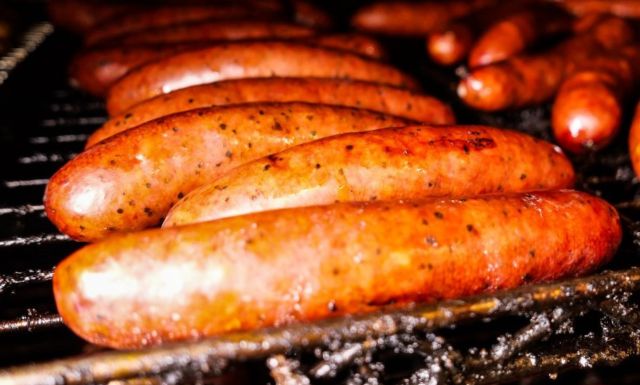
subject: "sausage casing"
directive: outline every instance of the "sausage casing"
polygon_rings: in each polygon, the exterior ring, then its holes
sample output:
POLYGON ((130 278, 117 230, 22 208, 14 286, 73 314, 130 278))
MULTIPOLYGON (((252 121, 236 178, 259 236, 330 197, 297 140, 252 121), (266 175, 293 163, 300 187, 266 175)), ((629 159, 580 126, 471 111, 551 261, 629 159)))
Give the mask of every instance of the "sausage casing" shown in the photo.
POLYGON ((391 128, 359 133, 343 134, 300 145, 238 167, 216 180, 193 191, 177 203, 167 216, 163 226, 173 226, 274 209, 325 204, 336 202, 405 199, 416 199, 434 196, 464 197, 492 193, 529 191, 572 187, 575 173, 570 162, 557 147, 518 132, 478 126, 440 127, 416 126, 414 127, 391 128))
POLYGON ((45 206, 48 217, 61 231, 78 240, 93 241, 113 233, 142 229, 159 224, 173 203, 195 188, 219 177, 225 172, 239 165, 297 144, 344 132, 363 131, 386 127, 407 125, 414 121, 360 109, 304 103, 257 103, 194 110, 160 118, 117 135, 83 152, 60 169, 49 181, 45 194, 45 206))
POLYGON ((516 287, 523 284, 579 275, 593 270, 612 257, 621 239, 621 228, 616 210, 603 200, 580 192, 556 191, 459 199, 450 198, 420 201, 340 204, 273 211, 174 228, 148 231, 115 237, 87 246, 66 259, 56 268, 53 283, 57 307, 65 322, 75 332, 92 343, 118 348, 132 348, 215 335, 232 330, 245 330, 377 310, 384 304, 433 301, 516 287))
POLYGON ((252 102, 287 102, 298 101, 347 106, 367 109, 432 124, 455 124, 455 118, 450 107, 436 98, 401 88, 368 82, 341 79, 321 78, 259 78, 230 80, 186 88, 147 100, 112 118, 88 138, 87 147, 115 134, 159 117, 192 109, 213 106, 252 102))
POLYGON ((367 59, 351 53, 297 43, 271 41, 273 42, 243 42, 215 45, 207 48, 185 52, 147 64, 131 72, 111 87, 106 107, 111 115, 116 114, 138 103, 155 96, 191 86, 228 79, 282 76, 345 78, 381 82, 387 84, 412 88, 418 88, 415 80, 390 65, 367 59))

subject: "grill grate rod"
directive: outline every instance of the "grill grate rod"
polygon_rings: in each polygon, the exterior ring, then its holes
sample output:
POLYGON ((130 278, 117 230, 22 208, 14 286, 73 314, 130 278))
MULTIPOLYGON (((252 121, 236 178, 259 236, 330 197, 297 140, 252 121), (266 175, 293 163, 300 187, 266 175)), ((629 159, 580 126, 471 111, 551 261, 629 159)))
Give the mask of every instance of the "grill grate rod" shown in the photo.
POLYGON ((52 313, 46 313, 44 314, 30 314, 19 318, 15 320, 4 321, 0 321, 0 335, 5 334, 11 334, 24 331, 28 331, 30 332, 48 329, 55 327, 63 326, 62 318, 58 314, 52 313))
POLYGON ((53 278, 53 268, 48 269, 30 269, 26 271, 21 271, 8 274, 0 275, 0 294, 6 291, 14 289, 21 286, 32 284, 48 282, 53 278))
MULTIPOLYGON (((199 370, 203 373, 220 372, 230 360, 243 361, 251 359, 263 359, 295 349, 300 349, 323 345, 332 340, 355 342, 397 334, 410 333, 420 330, 430 330, 463 322, 526 312, 540 311, 583 301, 590 301, 637 290, 640 286, 640 267, 622 271, 606 272, 594 276, 520 288, 516 290, 429 305, 418 306, 406 310, 335 319, 313 324, 300 324, 282 328, 230 334, 217 338, 196 342, 171 345, 147 350, 130 352, 110 352, 7 369, 0 372, 0 383, 25 384, 33 385, 57 383, 72 384, 83 384, 158 375, 182 369, 199 370)), ((636 352, 629 348, 620 352, 611 347, 598 352, 578 351, 574 359, 567 361, 572 365, 584 352, 589 358, 589 362, 618 360, 636 352)), ((502 366, 496 376, 508 377, 515 371, 526 374, 525 360, 518 358, 514 361, 520 366, 502 366)), ((539 360, 536 370, 543 368, 555 371, 563 367, 551 356, 547 361, 539 360)), ((485 383, 478 380, 477 384, 485 383)))

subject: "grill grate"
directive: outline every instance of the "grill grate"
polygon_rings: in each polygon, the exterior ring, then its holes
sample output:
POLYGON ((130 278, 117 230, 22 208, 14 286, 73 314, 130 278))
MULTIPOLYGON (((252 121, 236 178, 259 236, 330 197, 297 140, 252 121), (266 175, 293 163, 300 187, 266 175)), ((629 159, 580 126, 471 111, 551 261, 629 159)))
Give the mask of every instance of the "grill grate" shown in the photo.
MULTIPOLYGON (((0 249, 4 257, 0 269, 0 346, 12 348, 0 353, 2 367, 43 361, 32 366, 18 366, 0 371, 0 383, 49 384, 132 383, 198 383, 239 365, 255 365, 281 385, 328 381, 357 385, 378 383, 429 384, 435 383, 482 384, 504 382, 538 374, 616 363, 640 353, 640 338, 636 330, 640 323, 640 314, 633 304, 640 285, 640 269, 632 266, 640 244, 640 205, 635 200, 639 190, 626 154, 625 138, 620 138, 609 150, 599 155, 574 160, 581 177, 579 188, 609 199, 620 209, 626 229, 625 243, 608 273, 556 283, 526 287, 518 290, 401 310, 390 309, 383 313, 356 318, 337 319, 316 324, 229 335, 225 337, 131 353, 101 352, 77 339, 62 324, 52 301, 50 283, 52 266, 81 245, 58 233, 45 217, 41 200, 48 177, 82 149, 87 135, 105 121, 104 104, 66 86, 66 61, 75 48, 72 40, 46 23, 36 25, 24 42, 25 52, 31 52, 50 35, 20 66, 8 67, 0 93, 0 106, 6 106, 0 114, 0 160, 6 165, 0 173, 0 249), (76 356, 52 363, 48 360, 76 356)), ((462 121, 515 127, 546 139, 548 135, 548 107, 497 115, 477 115, 455 104, 462 121)), ((425 63, 424 57, 407 57, 407 52, 422 52, 422 47, 392 44, 398 64, 410 72, 420 75, 428 91, 453 101, 449 86, 452 76, 417 63, 425 63)))

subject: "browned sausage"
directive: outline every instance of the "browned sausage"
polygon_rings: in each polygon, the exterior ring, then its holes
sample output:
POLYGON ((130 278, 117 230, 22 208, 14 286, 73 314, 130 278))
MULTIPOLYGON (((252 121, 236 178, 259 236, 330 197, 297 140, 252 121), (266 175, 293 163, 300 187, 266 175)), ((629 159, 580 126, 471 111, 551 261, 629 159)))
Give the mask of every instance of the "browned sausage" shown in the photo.
MULTIPOLYGON (((85 50, 76 55, 71 64, 71 77, 76 86, 98 96, 104 96, 111 85, 131 70, 143 64, 174 55, 178 52, 207 47, 213 42, 197 41, 186 41, 181 43, 161 44, 146 44, 118 45, 85 50)), ((333 48, 349 51, 374 58, 380 58, 385 55, 383 48, 376 40, 362 35, 350 34, 335 34, 304 37, 299 38, 308 43, 324 47, 333 48)))
POLYGON ((142 101, 166 93, 191 86, 228 79, 282 76, 347 78, 351 79, 381 82, 387 84, 412 88, 418 88, 415 80, 393 67, 346 52, 291 42, 241 42, 215 45, 207 48, 185 52, 147 64, 131 72, 113 85, 110 90, 107 102, 107 109, 111 115, 121 112, 142 101))
POLYGON ((580 192, 562 190, 522 194, 456 199, 449 198, 418 201, 339 204, 273 211, 174 228, 148 231, 115 237, 85 247, 64 260, 55 270, 53 284, 57 307, 65 322, 74 332, 93 343, 118 348, 136 348, 175 341, 201 338, 235 330, 244 330, 374 311, 389 303, 428 302, 517 287, 525 283, 544 281, 583 274, 594 270, 612 257, 621 241, 621 228, 617 211, 603 200, 580 192))
POLYGON ((241 3, 235 4, 199 5, 159 6, 123 15, 117 15, 101 23, 85 35, 85 43, 89 45, 100 43, 131 33, 147 29, 168 26, 177 24, 201 21, 209 19, 236 19, 262 17, 270 15, 277 15, 278 12, 272 9, 249 6, 241 3))
POLYGON ((145 8, 143 6, 139 6, 123 3, 108 3, 89 0, 52 0, 48 2, 48 8, 49 16, 55 25, 76 33, 83 33, 94 27, 101 22, 114 16, 126 13, 138 11, 145 8))
POLYGON ((268 21, 242 20, 216 20, 195 23, 181 24, 142 30, 122 36, 110 41, 119 46, 137 44, 170 44, 190 42, 201 43, 205 41, 217 41, 282 37, 283 38, 307 37, 317 33, 314 29, 290 23, 268 21))
POLYGON ((304 103, 257 103, 200 109, 172 115, 152 121, 117 135, 85 151, 69 162, 50 179, 45 195, 46 214, 60 230, 78 240, 93 241, 113 233, 142 229, 160 223, 172 204, 193 189, 216 178, 233 167, 301 143, 344 132, 365 131, 384 127, 407 125, 410 121, 366 110, 304 103))
POLYGON ((290 2, 293 9, 294 17, 294 21, 299 24, 321 29, 330 29, 333 25, 333 20, 329 14, 311 2, 306 0, 293 0, 290 2))
POLYGON ((600 13, 618 15, 616 16, 631 18, 640 18, 640 3, 636 0, 555 0, 560 4, 571 12, 577 15, 584 15, 594 13, 600 13))
POLYGON ((455 124, 455 118, 450 107, 439 100, 427 95, 400 88, 368 82, 326 78, 262 78, 229 80, 182 89, 147 100, 112 118, 88 138, 87 148, 115 134, 162 116, 203 107, 251 102, 285 102, 300 101, 363 108, 432 124, 455 124))
POLYGON ((132 69, 145 63, 169 56, 179 52, 203 46, 199 44, 184 43, 186 44, 160 45, 150 44, 146 45, 118 46, 84 50, 77 54, 72 60, 69 70, 72 84, 96 96, 105 96, 109 87, 117 80, 126 74, 132 69))
POLYGON ((413 2, 378 2, 363 7, 356 12, 351 21, 352 26, 361 30, 373 33, 396 35, 425 36, 444 27, 452 20, 470 13, 480 8, 496 3, 492 0, 455 0, 444 2, 431 1, 413 2))
POLYGON ((640 103, 638 103, 635 112, 631 126, 629 137, 629 151, 632 165, 635 172, 637 176, 640 176, 640 103))
POLYGON ((382 129, 368 132, 343 134, 296 146, 282 152, 239 166, 218 179, 193 191, 177 203, 168 214, 163 226, 173 226, 206 221, 255 212, 294 207, 328 204, 335 202, 405 199, 415 199, 433 196, 463 197, 502 192, 517 192, 572 187, 574 180, 574 172, 570 162, 557 147, 517 132, 476 126, 446 127, 415 126, 411 127, 382 129))
POLYGON ((486 30, 471 49, 469 57, 469 67, 475 67, 490 64, 504 60, 522 52, 527 48, 546 39, 567 33, 571 30, 572 24, 571 16, 558 7, 548 5, 544 6, 540 5, 518 12, 499 21, 486 30))
POLYGON ((547 101, 556 93, 562 82, 567 76, 587 67, 595 70, 598 66, 609 68, 613 65, 607 58, 611 55, 606 49, 616 49, 630 43, 631 35, 603 33, 610 27, 616 31, 619 27, 618 18, 609 18, 596 26, 593 33, 587 33, 576 36, 564 42, 557 47, 542 54, 526 56, 517 56, 503 62, 478 68, 471 72, 458 86, 458 94, 465 103, 477 109, 492 111, 522 107, 547 101), (621 40, 617 41, 609 40, 605 46, 600 40, 601 36, 618 36, 621 40))
POLYGON ((565 148, 575 153, 580 153, 590 150, 597 150, 607 145, 614 139, 620 128, 623 107, 627 99, 633 92, 640 82, 640 48, 636 46, 628 46, 609 55, 606 59, 593 61, 582 70, 569 77, 563 84, 557 96, 552 109, 552 128, 557 141, 565 148))
POLYGON ((474 43, 480 34, 486 30, 490 25, 512 14, 517 11, 520 11, 530 2, 526 1, 518 1, 516 2, 502 2, 490 7, 487 7, 454 21, 441 30, 431 33, 427 39, 427 51, 434 62, 443 65, 452 65, 462 62, 468 55, 474 43))

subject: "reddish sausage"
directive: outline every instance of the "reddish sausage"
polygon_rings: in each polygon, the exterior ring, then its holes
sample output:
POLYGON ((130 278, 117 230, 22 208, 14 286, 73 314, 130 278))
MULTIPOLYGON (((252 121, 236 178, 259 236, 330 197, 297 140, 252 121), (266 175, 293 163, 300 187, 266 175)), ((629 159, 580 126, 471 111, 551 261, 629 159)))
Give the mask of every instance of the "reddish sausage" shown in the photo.
POLYGON ((370 130, 385 127, 406 125, 411 121, 361 109, 303 103, 256 103, 251 104, 199 109, 172 115, 152 121, 117 135, 85 151, 69 162, 50 179, 45 194, 45 206, 48 217, 63 232, 78 240, 93 241, 115 232, 138 230, 158 224, 176 201, 196 187, 215 179, 232 168, 297 144, 340 133, 370 130))
POLYGON ((358 10, 351 20, 351 24, 357 29, 369 32, 396 35, 425 36, 444 27, 452 20, 470 13, 480 8, 496 3, 492 0, 455 0, 444 2, 431 1, 413 2, 379 2, 368 5, 358 10))
POLYGON ((617 211, 603 200, 580 192, 555 191, 462 199, 441 199, 418 201, 339 204, 272 211, 186 226, 117 236, 83 248, 66 259, 56 268, 53 283, 57 307, 65 322, 74 332, 93 343, 118 348, 136 348, 175 341, 201 338, 235 330, 246 330, 378 310, 387 303, 425 302, 513 288, 523 284, 574 276, 592 271, 610 259, 620 243, 621 229, 617 211))
POLYGON ((260 17, 268 15, 276 15, 280 11, 267 8, 262 8, 239 3, 235 4, 201 5, 160 6, 116 16, 101 23, 85 35, 85 44, 92 45, 104 42, 131 33, 147 29, 206 20, 221 19, 242 19, 260 17))
POLYGON ((558 7, 548 5, 546 6, 538 6, 518 12, 500 21, 488 28, 477 41, 471 50, 469 58, 469 67, 475 67, 485 65, 501 61, 520 53, 535 44, 560 34, 567 33, 571 30, 572 23, 571 16, 558 7))
POLYGON ((395 68, 379 62, 366 59, 351 53, 290 42, 241 42, 215 45, 210 47, 181 53, 140 67, 115 83, 110 90, 107 105, 108 110, 111 115, 118 113, 140 102, 165 93, 195 85, 236 78, 253 78, 279 76, 319 77, 344 78, 382 82, 386 84, 416 88, 417 84, 414 79, 395 68))
POLYGON ((88 138, 87 147, 115 134, 162 116, 203 107, 251 102, 283 102, 300 101, 363 108, 432 124, 451 124, 456 122, 450 107, 437 99, 405 89, 368 82, 326 78, 262 78, 260 79, 243 79, 231 80, 191 87, 179 90, 147 100, 112 118, 88 138))
MULTIPOLYGON (((71 73, 72 79, 78 87, 98 96, 104 96, 111 85, 133 69, 141 65, 173 55, 179 52, 207 47, 215 42, 198 41, 188 41, 177 43, 153 43, 116 45, 85 50, 76 55, 71 65, 71 73)), ((314 44, 319 46, 344 50, 376 58, 384 57, 384 51, 381 45, 375 40, 366 36, 353 34, 334 34, 326 35, 302 37, 296 38, 307 43, 314 44)))
POLYGON ((560 4, 571 12, 577 15, 585 15, 594 13, 613 14, 621 17, 634 18, 640 18, 640 3, 636 0, 555 0, 560 4))
POLYGON ((635 112, 631 126, 629 137, 629 151, 632 165, 636 175, 640 175, 640 103, 638 103, 635 112))
POLYGON ((300 145, 241 166, 230 171, 221 178, 190 193, 173 207, 167 216, 163 226, 172 226, 205 221, 254 212, 293 207, 327 204, 335 202, 376 200, 415 199, 431 196, 473 196, 487 193, 528 191, 571 187, 574 181, 574 173, 570 162, 557 147, 517 132, 476 126, 446 127, 415 126, 411 127, 382 129, 368 132, 344 134, 300 145))
POLYGON ((94 27, 98 24, 114 16, 126 13, 138 11, 145 7, 122 3, 108 3, 89 0, 52 0, 47 2, 48 8, 49 16, 55 25, 76 33, 83 33, 94 27))

